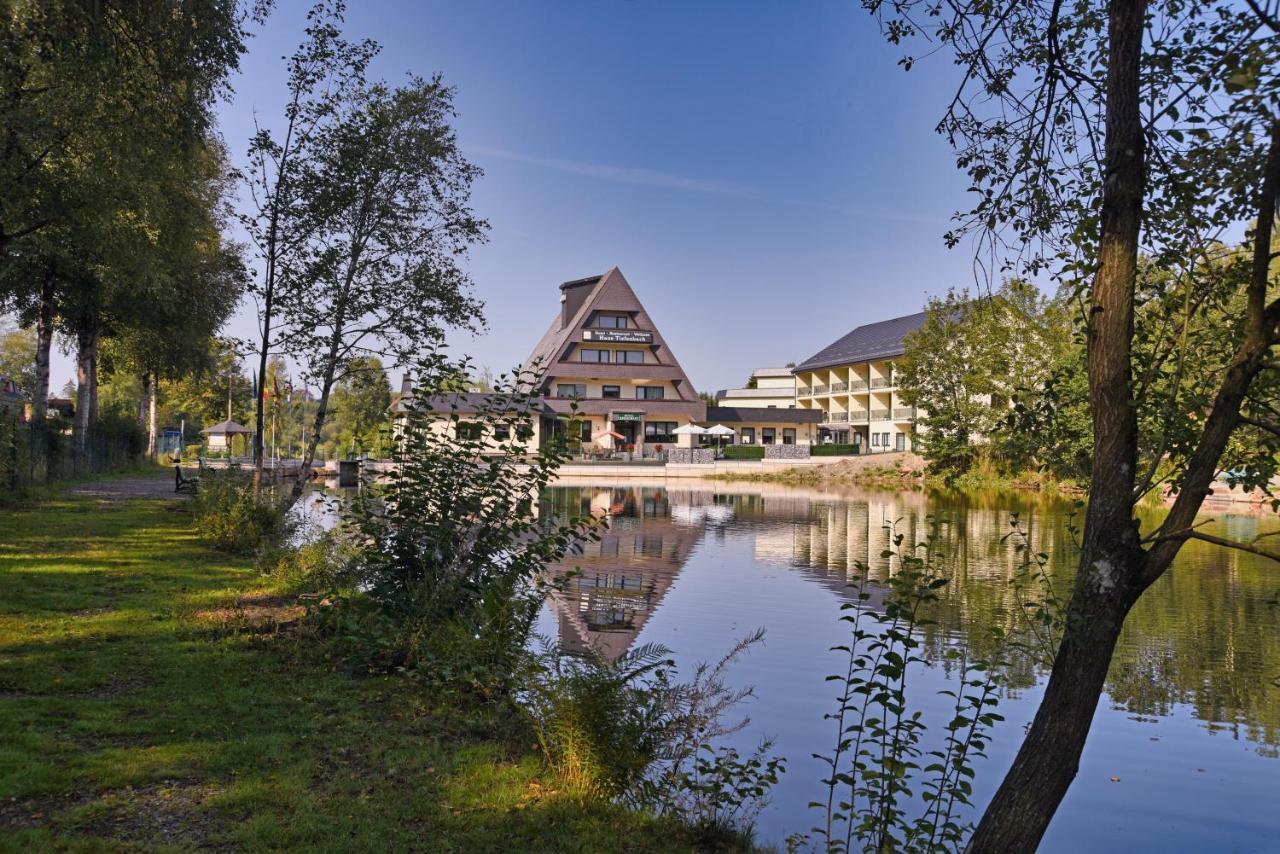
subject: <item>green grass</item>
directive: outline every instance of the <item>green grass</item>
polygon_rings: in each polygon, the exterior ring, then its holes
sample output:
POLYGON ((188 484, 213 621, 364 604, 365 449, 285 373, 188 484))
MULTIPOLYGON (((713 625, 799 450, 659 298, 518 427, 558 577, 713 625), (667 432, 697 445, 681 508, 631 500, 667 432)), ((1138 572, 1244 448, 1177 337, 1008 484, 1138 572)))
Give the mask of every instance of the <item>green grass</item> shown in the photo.
POLYGON ((577 796, 557 783, 533 752, 531 741, 516 724, 499 725, 474 709, 448 708, 407 679, 383 676, 358 678, 325 657, 324 646, 309 633, 247 619, 241 601, 269 609, 293 604, 244 564, 209 551, 194 537, 184 507, 176 501, 136 501, 107 504, 63 495, 0 513, 0 851, 218 848, 374 851, 411 848, 431 850, 646 851, 686 848, 677 829, 618 807, 577 796))

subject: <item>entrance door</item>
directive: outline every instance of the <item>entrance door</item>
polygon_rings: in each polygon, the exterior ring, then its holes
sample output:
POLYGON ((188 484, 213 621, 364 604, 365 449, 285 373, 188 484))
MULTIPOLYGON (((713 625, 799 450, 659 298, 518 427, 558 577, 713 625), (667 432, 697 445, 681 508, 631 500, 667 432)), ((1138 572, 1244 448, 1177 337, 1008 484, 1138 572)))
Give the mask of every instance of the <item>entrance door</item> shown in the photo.
POLYGON ((895 450, 900 452, 905 450, 905 433, 901 432, 897 432, 895 442, 895 450))
POLYGON ((620 444, 623 445, 633 445, 637 443, 638 423, 633 421, 616 422, 614 425, 615 430, 624 437, 620 444))

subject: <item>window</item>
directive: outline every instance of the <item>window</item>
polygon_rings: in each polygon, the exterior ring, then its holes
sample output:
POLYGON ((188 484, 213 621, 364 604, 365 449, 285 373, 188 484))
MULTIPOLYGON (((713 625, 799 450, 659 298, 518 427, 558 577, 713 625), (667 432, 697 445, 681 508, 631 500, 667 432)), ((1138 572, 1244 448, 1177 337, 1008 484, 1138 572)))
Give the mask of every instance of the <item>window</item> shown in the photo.
POLYGON ((652 443, 674 444, 677 438, 674 432, 677 426, 675 422, 656 422, 650 421, 644 423, 644 443, 652 443))
POLYGON ((755 428, 745 427, 740 429, 740 440, 741 444, 748 445, 755 443, 755 428))
POLYGON ((792 445, 796 444, 796 430, 793 428, 784 428, 782 432, 782 443, 785 445, 792 445))
POLYGON ((880 441, 880 434, 877 432, 873 432, 871 435, 871 447, 879 447, 880 441))
POLYGON ((621 364, 644 364, 644 352, 641 350, 617 350, 615 357, 615 362, 621 364))
POLYGON ((775 444, 776 434, 776 428, 766 427, 761 429, 761 443, 764 445, 771 445, 775 444))
POLYGON ((561 398, 582 398, 586 397, 586 384, 556 384, 556 397, 561 398))
POLYGON ((660 386, 636 386, 636 399, 651 400, 659 400, 664 399, 664 388, 660 386))
POLYGON ((617 385, 604 385, 602 388, 602 397, 606 399, 621 399, 621 388, 617 385))
POLYGON ((480 423, 460 421, 456 426, 456 434, 458 439, 465 441, 474 441, 480 439, 483 434, 483 427, 480 423))
POLYGON ((505 442, 510 439, 511 431, 509 426, 504 424, 495 425, 494 432, 494 440, 501 442, 505 442))
POLYGON ((592 442, 592 424, 589 420, 580 421, 581 432, 580 434, 581 442, 585 444, 592 442))
POLYGON ((590 348, 584 348, 580 350, 580 357, 578 361, 592 363, 610 363, 610 351, 590 348))
POLYGON ((905 451, 905 434, 902 432, 897 432, 895 438, 895 450, 900 451, 905 451))
POLYGON ((599 328, 614 329, 624 329, 628 327, 628 318, 624 315, 607 315, 603 314, 597 316, 595 325, 599 328))

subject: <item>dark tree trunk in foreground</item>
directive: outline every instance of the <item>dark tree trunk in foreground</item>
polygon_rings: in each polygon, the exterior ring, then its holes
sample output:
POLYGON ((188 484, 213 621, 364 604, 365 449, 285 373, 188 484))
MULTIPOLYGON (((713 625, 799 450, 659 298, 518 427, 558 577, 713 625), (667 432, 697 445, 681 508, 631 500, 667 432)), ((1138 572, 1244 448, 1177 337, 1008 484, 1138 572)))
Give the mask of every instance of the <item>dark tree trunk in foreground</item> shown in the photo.
POLYGON ((1106 90, 1106 152, 1098 267, 1092 286, 1088 346, 1089 398, 1094 420, 1094 459, 1080 566, 1067 616, 1065 633, 1041 705, 1012 766, 975 831, 969 850, 977 852, 1034 852, 1075 775, 1123 621, 1143 588, 1144 553, 1133 516, 1135 471, 1137 463, 1137 419, 1131 395, 1131 346, 1135 287, 1143 197, 1144 144, 1139 95, 1145 0, 1114 0, 1109 11, 1109 57, 1106 90))

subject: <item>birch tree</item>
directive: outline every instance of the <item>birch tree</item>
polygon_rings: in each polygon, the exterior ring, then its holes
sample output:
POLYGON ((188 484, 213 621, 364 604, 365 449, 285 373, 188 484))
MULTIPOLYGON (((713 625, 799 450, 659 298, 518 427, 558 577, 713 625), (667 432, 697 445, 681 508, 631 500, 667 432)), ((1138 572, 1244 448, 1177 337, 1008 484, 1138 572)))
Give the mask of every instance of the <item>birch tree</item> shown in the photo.
POLYGON ((305 446, 301 469, 292 491, 295 498, 302 493, 327 418, 332 390, 352 366, 373 355, 402 364, 439 341, 448 326, 474 327, 481 307, 470 293, 470 280, 460 264, 469 246, 482 238, 486 226, 469 208, 470 189, 480 170, 463 157, 450 123, 454 115, 451 90, 439 79, 409 78, 401 87, 378 83, 357 89, 341 106, 340 117, 317 135, 317 196, 327 215, 307 247, 307 262, 295 268, 280 306, 289 331, 287 347, 319 389, 318 404, 305 446))
MULTIPOLYGON (((266 377, 268 361, 292 330, 280 327, 280 303, 290 300, 289 290, 313 293, 315 267, 306 264, 306 246, 323 228, 330 209, 322 202, 324 184, 316 175, 324 152, 321 138, 354 88, 361 87, 367 65, 377 53, 376 45, 368 41, 353 43, 343 39, 340 29, 345 4, 322 2, 311 8, 303 42, 288 61, 287 98, 281 128, 258 125, 248 148, 248 165, 242 174, 248 205, 239 218, 249 238, 260 271, 248 288, 256 303, 258 318, 257 340, 250 342, 257 364, 256 377, 266 377)), ((264 461, 265 401, 260 389, 254 402, 255 426, 253 445, 255 491, 260 487, 264 461)))

